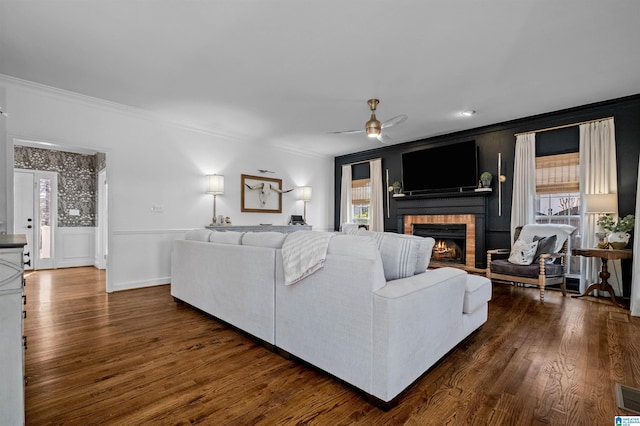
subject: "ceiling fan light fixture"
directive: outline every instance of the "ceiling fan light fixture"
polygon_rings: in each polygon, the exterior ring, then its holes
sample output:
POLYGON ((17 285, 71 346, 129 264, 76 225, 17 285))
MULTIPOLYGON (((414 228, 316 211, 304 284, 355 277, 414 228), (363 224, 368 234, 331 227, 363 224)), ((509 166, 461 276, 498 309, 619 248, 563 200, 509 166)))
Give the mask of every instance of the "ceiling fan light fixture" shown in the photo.
POLYGON ((375 138, 379 136, 381 132, 381 126, 382 128, 381 122, 376 119, 375 114, 372 114, 370 120, 366 122, 365 129, 368 137, 373 138, 375 138))
POLYGON ((370 119, 366 122, 364 127, 357 130, 352 130, 337 132, 330 132, 332 133, 343 134, 366 133, 369 138, 374 139, 378 139, 381 143, 386 144, 391 143, 391 138, 382 132, 382 130, 402 123, 408 119, 407 115, 402 114, 382 122, 377 119, 375 113, 380 100, 374 98, 367 101, 371 111, 370 119))

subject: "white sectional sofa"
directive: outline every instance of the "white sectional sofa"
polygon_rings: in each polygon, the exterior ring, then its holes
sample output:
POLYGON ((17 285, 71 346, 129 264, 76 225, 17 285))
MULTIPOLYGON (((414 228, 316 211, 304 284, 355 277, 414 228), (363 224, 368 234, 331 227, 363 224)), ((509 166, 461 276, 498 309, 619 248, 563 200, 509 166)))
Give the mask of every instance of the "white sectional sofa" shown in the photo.
POLYGON ((171 293, 175 298, 202 310, 276 347, 281 354, 294 356, 362 390, 370 400, 380 407, 387 409, 394 405, 399 395, 433 365, 487 320, 488 302, 491 297, 491 284, 485 277, 473 276, 457 268, 443 268, 425 271, 433 240, 394 234, 334 235, 329 242, 323 267, 295 284, 286 285, 281 246, 287 235, 268 232, 221 236, 222 232, 208 233, 200 230, 189 234, 188 239, 176 241, 173 252, 171 293), (404 254, 391 261, 382 257, 396 252, 404 254))

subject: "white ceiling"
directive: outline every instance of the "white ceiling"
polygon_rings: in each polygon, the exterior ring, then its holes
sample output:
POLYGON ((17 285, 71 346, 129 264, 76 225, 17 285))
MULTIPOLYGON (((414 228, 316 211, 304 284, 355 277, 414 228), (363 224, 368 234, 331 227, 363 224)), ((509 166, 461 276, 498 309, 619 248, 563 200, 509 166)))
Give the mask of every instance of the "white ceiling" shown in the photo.
POLYGON ((339 155, 383 146, 363 134, 335 135, 328 132, 361 128, 369 117, 367 98, 379 97, 378 118, 382 121, 403 113, 410 119, 386 132, 397 143, 404 142, 628 95, 640 93, 640 1, 636 0, 317 0, 0 0, 0 74, 2 74, 139 108, 216 133, 320 155, 339 155), (473 117, 464 119, 457 114, 466 108, 478 111, 473 117))

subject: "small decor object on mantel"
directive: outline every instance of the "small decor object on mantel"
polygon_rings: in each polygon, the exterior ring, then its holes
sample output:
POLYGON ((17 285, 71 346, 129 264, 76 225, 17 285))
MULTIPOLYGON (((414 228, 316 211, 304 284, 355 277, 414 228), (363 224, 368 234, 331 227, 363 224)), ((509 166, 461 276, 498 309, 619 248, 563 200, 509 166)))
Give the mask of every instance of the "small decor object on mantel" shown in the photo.
POLYGON ((635 216, 630 214, 623 218, 619 218, 616 222, 610 214, 606 214, 597 220, 597 224, 604 230, 609 231, 607 238, 609 245, 614 249, 624 249, 628 244, 630 237, 629 232, 634 229, 635 220, 635 216))
POLYGON ((491 186, 492 179, 492 175, 490 172, 484 171, 480 176, 480 186, 478 187, 485 188, 490 188, 491 186))
POLYGON ((394 194, 398 194, 401 192, 402 186, 401 188, 401 183, 398 181, 394 181, 391 186, 394 193, 394 194))

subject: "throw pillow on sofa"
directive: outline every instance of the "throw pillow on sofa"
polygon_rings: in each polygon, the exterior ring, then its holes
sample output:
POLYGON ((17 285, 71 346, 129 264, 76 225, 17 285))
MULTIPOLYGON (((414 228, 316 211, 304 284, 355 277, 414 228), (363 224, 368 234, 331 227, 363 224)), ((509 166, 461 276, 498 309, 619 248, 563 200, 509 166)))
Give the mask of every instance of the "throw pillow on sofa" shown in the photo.
POLYGON ((511 250, 508 260, 511 263, 519 265, 529 265, 532 263, 535 256, 538 243, 537 241, 529 243, 522 240, 517 240, 514 244, 511 250))
POLYGON ((417 255, 416 268, 414 274, 418 274, 426 272, 430 261, 433 248, 435 244, 435 240, 431 237, 422 237, 413 235, 403 234, 394 234, 401 238, 406 238, 410 239, 414 241, 418 244, 418 251, 417 255))
POLYGON ((357 236, 369 236, 374 238, 379 249, 382 260, 385 278, 388 281, 409 277, 415 274, 418 255, 418 244, 415 240, 401 237, 399 234, 368 231, 362 229, 357 232, 357 236))

